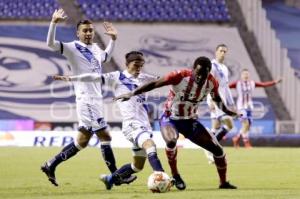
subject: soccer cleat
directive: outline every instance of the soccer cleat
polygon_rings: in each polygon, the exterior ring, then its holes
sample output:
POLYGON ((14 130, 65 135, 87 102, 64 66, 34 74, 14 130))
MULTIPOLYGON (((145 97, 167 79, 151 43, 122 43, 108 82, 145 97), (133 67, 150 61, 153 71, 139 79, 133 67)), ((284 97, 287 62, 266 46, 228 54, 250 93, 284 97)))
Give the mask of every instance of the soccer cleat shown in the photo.
POLYGON ((48 179, 54 186, 58 186, 58 184, 56 180, 55 174, 55 170, 50 168, 47 164, 46 162, 42 167, 41 165, 41 168, 42 172, 43 172, 47 175, 48 179))
POLYGON ((184 190, 186 188, 186 184, 185 183, 179 174, 175 175, 174 175, 172 179, 172 184, 176 186, 175 187, 179 190, 184 190))
POLYGON ((113 177, 111 175, 107 175, 103 174, 100 176, 100 180, 105 184, 107 190, 111 190, 111 189, 113 186, 113 184, 110 179, 113 177))
POLYGON ((233 185, 228 182, 226 182, 224 183, 220 185, 219 184, 219 189, 237 189, 237 187, 233 185))

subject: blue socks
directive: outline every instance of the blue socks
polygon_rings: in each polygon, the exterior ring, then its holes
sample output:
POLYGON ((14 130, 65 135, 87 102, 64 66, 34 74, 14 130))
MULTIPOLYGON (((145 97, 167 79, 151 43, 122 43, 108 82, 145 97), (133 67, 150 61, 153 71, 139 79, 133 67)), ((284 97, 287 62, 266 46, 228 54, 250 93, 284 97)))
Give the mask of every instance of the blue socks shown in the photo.
POLYGON ((164 171, 162 167, 162 165, 159 159, 158 158, 157 154, 156 152, 152 152, 147 154, 148 156, 148 160, 154 172, 155 171, 164 171))
POLYGON ((66 160, 76 155, 79 150, 75 145, 73 141, 72 143, 71 143, 63 148, 63 150, 52 159, 49 161, 48 162, 48 166, 54 169, 57 168, 55 167, 61 163, 61 162, 66 160))
POLYGON ((101 143, 101 152, 104 160, 111 173, 113 173, 117 170, 115 158, 111 147, 109 142, 105 143, 101 143))

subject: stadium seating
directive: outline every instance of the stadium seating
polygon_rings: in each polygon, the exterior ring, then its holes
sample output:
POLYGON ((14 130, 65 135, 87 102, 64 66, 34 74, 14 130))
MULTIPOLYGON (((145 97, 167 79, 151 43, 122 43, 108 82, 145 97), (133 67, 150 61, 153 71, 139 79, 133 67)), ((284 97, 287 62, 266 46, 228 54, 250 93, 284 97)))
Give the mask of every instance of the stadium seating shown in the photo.
POLYGON ((59 6, 55 0, 12 0, 0 0, 0 19, 17 19, 22 20, 26 19, 43 20, 50 19, 52 14, 54 10, 58 8, 59 6))
POLYGON ((278 1, 273 3, 264 3, 263 5, 267 12, 267 16, 271 23, 273 29, 275 29, 276 33, 282 44, 288 51, 288 55, 291 60, 291 65, 296 69, 297 75, 300 79, 300 60, 299 56, 300 50, 300 43, 299 39, 300 27, 299 23, 300 18, 299 14, 299 10, 300 9, 288 6, 282 2, 278 1))
POLYGON ((155 22, 153 21, 169 22, 229 22, 230 18, 225 0, 154 0, 134 0, 130 1, 122 0, 117 0, 113 1, 107 0, 77 0, 78 5, 80 6, 87 17, 93 20, 127 21, 142 22, 155 22))

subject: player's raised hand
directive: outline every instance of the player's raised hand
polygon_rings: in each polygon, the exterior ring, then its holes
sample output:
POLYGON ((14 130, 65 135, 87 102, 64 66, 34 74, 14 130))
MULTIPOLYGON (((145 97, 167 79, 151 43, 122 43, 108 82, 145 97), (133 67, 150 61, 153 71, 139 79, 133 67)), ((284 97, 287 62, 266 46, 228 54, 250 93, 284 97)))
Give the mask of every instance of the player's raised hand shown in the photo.
POLYGON ((116 40, 117 38, 117 31, 112 24, 113 23, 105 22, 104 21, 103 25, 105 29, 106 33, 105 31, 105 34, 111 36, 112 40, 116 40))
POLYGON ((52 16, 52 21, 53 23, 57 23, 65 20, 67 17, 65 14, 64 10, 61 8, 59 9, 54 11, 53 15, 52 16))
POLYGON ((67 81, 70 81, 70 77, 69 76, 65 76, 55 75, 51 77, 55 80, 67 81))
POLYGON ((121 100, 122 101, 126 101, 130 99, 133 95, 133 93, 129 93, 121 95, 114 97, 116 98, 113 98, 114 101, 121 100))

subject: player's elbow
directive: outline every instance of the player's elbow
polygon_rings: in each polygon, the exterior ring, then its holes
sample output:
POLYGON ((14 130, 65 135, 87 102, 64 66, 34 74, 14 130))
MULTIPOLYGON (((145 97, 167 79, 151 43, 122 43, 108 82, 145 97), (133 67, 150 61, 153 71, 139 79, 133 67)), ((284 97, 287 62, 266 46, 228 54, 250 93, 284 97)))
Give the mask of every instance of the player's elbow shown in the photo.
POLYGON ((53 49, 54 47, 54 43, 47 39, 47 46, 53 49))

